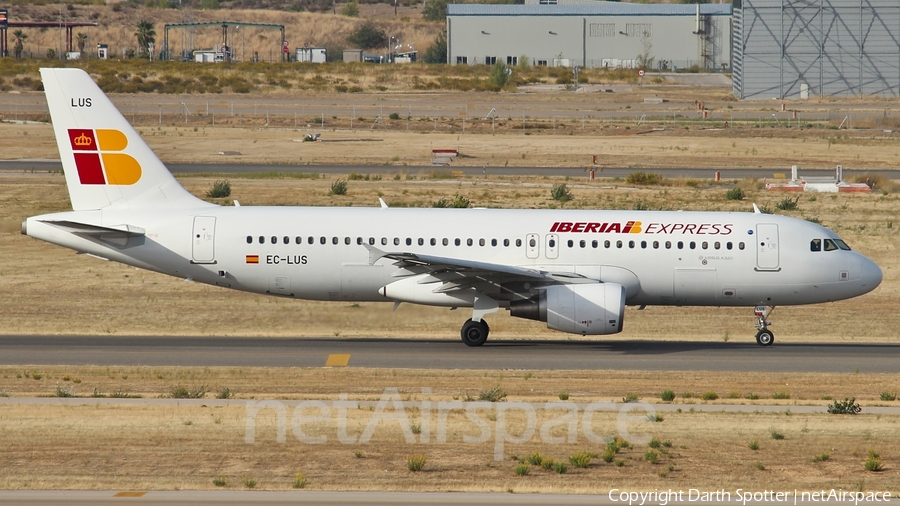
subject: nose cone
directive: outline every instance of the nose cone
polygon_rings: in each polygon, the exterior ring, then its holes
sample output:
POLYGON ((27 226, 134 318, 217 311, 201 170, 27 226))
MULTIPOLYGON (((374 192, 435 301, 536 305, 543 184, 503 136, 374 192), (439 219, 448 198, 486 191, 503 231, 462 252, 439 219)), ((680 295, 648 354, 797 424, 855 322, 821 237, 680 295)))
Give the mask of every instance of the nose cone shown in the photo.
POLYGON ((864 256, 861 260, 861 286, 864 291, 861 293, 867 293, 875 289, 881 282, 883 278, 883 274, 881 268, 874 262, 864 256))

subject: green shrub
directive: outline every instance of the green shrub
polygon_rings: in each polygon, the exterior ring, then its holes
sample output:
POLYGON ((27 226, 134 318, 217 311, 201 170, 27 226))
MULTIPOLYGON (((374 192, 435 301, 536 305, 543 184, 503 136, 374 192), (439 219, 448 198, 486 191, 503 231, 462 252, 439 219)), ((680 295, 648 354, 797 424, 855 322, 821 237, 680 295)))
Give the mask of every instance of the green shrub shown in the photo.
POLYGON ((748 445, 750 449, 755 451, 759 450, 760 445, 757 439, 753 439, 755 440, 750 441, 748 445))
POLYGON ((740 399, 741 397, 741 392, 735 391, 729 391, 727 395, 728 399, 740 399))
POLYGON ((731 189, 726 192, 726 200, 743 200, 745 197, 744 191, 737 187, 731 189))
POLYGON ((615 466, 618 467, 622 467, 625 465, 625 461, 620 459, 615 461, 615 466))
POLYGON ((407 456, 407 467, 409 471, 413 472, 417 472, 422 470, 426 462, 426 456, 422 455, 407 456))
POLYGON ((564 474, 566 473, 568 469, 567 465, 563 462, 554 462, 552 466, 553 471, 557 473, 558 474, 564 474))
POLYGON ((456 194, 454 199, 450 200, 445 198, 442 198, 435 202, 432 207, 437 208, 466 208, 470 207, 471 203, 469 199, 458 194, 456 194))
POLYGON ((498 61, 491 67, 491 72, 489 77, 490 83, 494 86, 496 91, 499 91, 509 83, 510 70, 505 63, 498 61))
POLYGON ((217 477, 213 479, 213 484, 217 487, 224 487, 227 485, 227 481, 226 477, 223 475, 217 477))
POLYGON ((228 387, 222 387, 218 392, 216 396, 217 399, 231 399, 233 396, 233 394, 228 387))
POLYGON ((655 173, 635 172, 629 174, 626 178, 626 183, 634 185, 653 185, 660 184, 664 179, 662 175, 655 173))
POLYGON ((398 120, 400 119, 400 115, 398 113, 394 112, 389 114, 389 119, 394 120, 398 120))
POLYGON ((662 444, 657 438, 653 437, 652 438, 648 444, 648 447, 655 449, 661 448, 662 444))
POLYGON ((206 196, 209 198, 225 198, 231 196, 231 186, 229 181, 225 180, 216 180, 212 185, 210 189, 207 191, 206 196))
POLYGON ((519 476, 525 476, 529 474, 530 472, 530 467, 526 464, 522 463, 524 464, 519 464, 515 469, 515 474, 519 476))
POLYGON ((878 472, 883 470, 883 466, 881 460, 880 455, 871 448, 868 452, 868 457, 865 462, 864 466, 867 471, 874 472, 878 472))
POLYGON ((630 393, 623 397, 622 402, 625 403, 630 403, 637 402, 640 398, 635 394, 630 393))
POLYGON ((880 395, 880 400, 885 401, 895 401, 897 397, 897 393, 883 392, 880 395))
POLYGON ((789 393, 785 391, 778 391, 773 394, 773 399, 790 399, 790 393, 789 393))
POLYGON ((206 386, 202 385, 190 390, 182 386, 177 386, 172 389, 171 394, 171 398, 182 399, 197 399, 205 397, 205 396, 208 391, 206 386))
POLYGON ((551 190, 551 197, 555 200, 564 203, 569 201, 573 199, 573 196, 567 187, 566 183, 561 183, 553 186, 551 190))
POLYGON ((574 454, 569 457, 569 461, 574 467, 579 468, 584 468, 588 467, 593 457, 592 453, 584 452, 579 452, 574 454))
POLYGON ((814 456, 813 461, 815 462, 819 462, 826 461, 830 459, 830 453, 826 452, 822 453, 814 456))
POLYGON ((478 396, 477 401, 495 402, 501 402, 507 397, 507 393, 498 386, 490 390, 481 391, 478 396))
POLYGON ((614 459, 617 453, 618 449, 615 445, 609 444, 601 455, 602 460, 607 463, 611 463, 614 459))
POLYGON ((759 471, 765 470, 765 466, 760 462, 756 462, 754 465, 759 471))
POLYGON ((560 400, 565 401, 569 399, 569 393, 567 392, 561 392, 558 396, 560 400))
POLYGON ((540 452, 534 452, 526 457, 526 461, 532 465, 539 466, 543 463, 544 458, 540 452))
POLYGON ((716 392, 708 391, 709 392, 705 392, 701 395, 701 399, 705 401, 716 400, 720 397, 718 395, 716 392))
POLYGON ((543 458, 540 464, 540 467, 545 470, 551 470, 556 463, 553 459, 547 458, 543 458))
POLYGON ((257 483, 257 481, 251 476, 252 477, 247 477, 243 479, 243 485, 247 488, 251 489, 256 487, 257 483))
POLYGON ((784 434, 774 429, 773 429, 769 431, 772 438, 773 439, 778 440, 782 440, 785 438, 784 434))
POLYGON ((666 402, 670 402, 674 400, 675 399, 675 395, 674 391, 668 389, 663 391, 660 395, 660 399, 666 402))
POLYGON ((833 403, 829 404, 827 411, 831 414, 857 414, 862 411, 859 404, 855 402, 855 397, 846 398, 842 401, 836 400, 833 403))
POLYGON ((776 208, 780 210, 787 211, 798 210, 798 202, 800 197, 799 196, 793 199, 789 198, 785 198, 776 204, 776 208))
POLYGON ((302 472, 297 472, 294 478, 292 485, 293 489, 300 489, 304 488, 307 484, 307 479, 302 472))
POLYGON ((755 400, 759 399, 759 395, 752 393, 748 393, 745 397, 746 399, 751 400, 755 400))
POLYGON ((655 450, 650 450, 645 453, 644 458, 649 462, 652 464, 656 464, 658 460, 659 456, 658 452, 654 451, 655 450))
POLYGON ((657 414, 653 414, 647 415, 647 421, 656 423, 664 421, 664 416, 659 413, 655 413, 657 414))
POLYGON ((56 397, 60 397, 67 398, 74 397, 74 393, 68 388, 65 388, 57 384, 55 395, 56 397))
POLYGON ((347 194, 348 189, 348 185, 346 181, 342 179, 338 179, 331 184, 331 188, 329 194, 332 195, 337 195, 342 196, 347 194))

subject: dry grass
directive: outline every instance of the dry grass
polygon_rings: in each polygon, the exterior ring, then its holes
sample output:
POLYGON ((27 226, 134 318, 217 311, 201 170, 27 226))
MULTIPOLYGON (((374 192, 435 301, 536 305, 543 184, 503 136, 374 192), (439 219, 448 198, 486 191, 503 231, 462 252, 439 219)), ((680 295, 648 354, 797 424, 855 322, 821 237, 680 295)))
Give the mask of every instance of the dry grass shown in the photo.
MULTIPOLYGON (((458 340, 459 315, 446 310, 405 304, 394 314, 388 304, 295 301, 225 290, 84 257, 18 234, 19 222, 27 216, 69 208, 62 176, 58 175, 6 175, 0 178, 0 278, 3 294, 16 294, 0 297, 0 328, 4 333, 47 334, 189 335, 346 336, 440 337, 458 340)), ((831 304, 779 308, 773 319, 779 342, 897 342, 900 319, 895 302, 898 295, 898 229, 892 225, 900 197, 893 195, 831 195, 803 196, 794 216, 815 217, 839 233, 851 246, 874 259, 884 268, 885 280, 879 288, 864 297, 831 304)), ((350 181, 348 196, 327 196, 332 178, 311 180, 292 179, 244 179, 230 175, 234 198, 245 204, 375 206, 380 195, 391 205, 428 206, 440 198, 460 194, 472 200, 473 205, 491 207, 548 207, 556 204, 550 198, 550 187, 563 179, 504 177, 469 179, 432 179, 426 174, 408 174, 400 180, 350 181)), ((749 201, 772 207, 782 196, 752 189, 744 202, 725 201, 723 187, 652 187, 639 189, 615 188, 616 183, 568 181, 576 198, 566 208, 632 209, 637 201, 652 209, 748 210, 749 201)), ((680 308, 652 307, 640 312, 628 307, 627 324, 619 339, 682 339, 720 341, 724 336, 752 338, 752 314, 741 308, 680 308)), ((490 317, 492 337, 582 339, 549 331, 540 323, 511 318, 504 311, 490 317)), ((203 196, 216 177, 189 177, 181 180, 195 195, 203 196)))
MULTIPOLYGON (((586 469, 571 468, 564 476, 534 466, 527 477, 515 477, 513 455, 524 456, 536 451, 559 462, 580 451, 601 452, 600 445, 592 445, 582 436, 575 444, 543 444, 537 434, 525 444, 505 444, 502 461, 494 462, 494 443, 464 444, 463 435, 478 436, 480 429, 459 410, 448 415, 447 443, 407 443, 397 422, 381 422, 369 443, 339 444, 335 421, 302 424, 307 436, 328 436, 328 442, 312 447, 295 439, 289 427, 287 443, 276 443, 276 418, 273 410, 262 410, 256 419, 255 444, 244 444, 245 410, 240 407, 107 406, 86 404, 82 405, 6 405, 0 418, 4 436, 4 451, 0 456, 0 489, 214 489, 213 480, 225 475, 229 488, 240 488, 242 477, 254 476, 260 489, 289 490, 299 469, 308 480, 305 488, 323 490, 433 490, 598 493, 612 488, 650 490, 661 488, 816 490, 833 488, 897 491, 898 473, 895 456, 900 454, 899 417, 863 415, 851 418, 823 415, 691 413, 669 413, 663 423, 630 423, 629 432, 672 442, 672 448, 660 448, 657 464, 644 460, 644 444, 620 450, 616 458, 626 462, 622 468, 595 459, 586 469), (870 447, 884 456, 885 469, 880 473, 866 473, 862 464, 870 447), (429 463, 421 473, 408 472, 406 455, 423 455, 429 463), (766 437, 775 426, 786 436, 778 442, 766 437), (762 441, 758 451, 748 450, 746 441, 756 438, 762 441), (814 456, 829 450, 829 461, 814 462, 814 456), (762 462, 766 470, 760 473, 753 463, 762 462), (354 452, 365 451, 365 458, 356 458, 354 452), (661 478, 660 470, 673 469, 661 478)), ((352 409, 348 411, 347 435, 358 438, 373 415, 370 409, 352 409)), ((591 428, 599 437, 616 434, 616 413, 594 413, 591 428)), ((507 412, 507 431, 518 436, 525 428, 521 412, 507 412)), ((538 427, 562 412, 539 411, 538 427)), ((564 427, 558 426, 550 434, 564 437, 564 427)), ((406 412, 412 420, 422 415, 417 411, 406 412)), ((479 413, 487 421, 490 413, 479 413)))

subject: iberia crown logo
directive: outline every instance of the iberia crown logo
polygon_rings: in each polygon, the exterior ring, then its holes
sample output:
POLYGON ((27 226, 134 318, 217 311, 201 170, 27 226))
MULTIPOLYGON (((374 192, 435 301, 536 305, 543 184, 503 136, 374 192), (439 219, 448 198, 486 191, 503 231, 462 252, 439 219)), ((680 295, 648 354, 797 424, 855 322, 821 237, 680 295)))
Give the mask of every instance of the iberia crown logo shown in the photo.
POLYGON ((133 185, 140 179, 142 172, 140 164, 132 157, 121 152, 127 147, 128 142, 126 137, 120 130, 106 129, 69 129, 68 133, 74 154, 75 162, 81 184, 90 185, 133 185))

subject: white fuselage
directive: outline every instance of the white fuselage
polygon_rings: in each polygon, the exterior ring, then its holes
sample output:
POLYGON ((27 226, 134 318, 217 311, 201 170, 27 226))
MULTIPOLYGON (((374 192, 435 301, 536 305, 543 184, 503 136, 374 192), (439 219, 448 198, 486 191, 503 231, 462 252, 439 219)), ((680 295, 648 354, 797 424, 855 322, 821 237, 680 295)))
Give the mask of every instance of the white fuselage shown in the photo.
MULTIPOLYGON (((444 306, 470 306, 472 301, 419 289, 379 291, 412 273, 384 257, 370 263, 370 252, 360 241, 384 251, 412 253, 523 267, 624 285, 629 305, 773 306, 818 303, 839 300, 867 293, 881 282, 881 271, 871 260, 853 251, 839 249, 812 251, 811 241, 839 240, 834 233, 818 224, 782 216, 754 213, 637 211, 267 207, 244 207, 186 209, 73 211, 29 218, 23 226, 29 236, 104 258, 200 282, 252 292, 304 299, 362 301, 405 301, 444 306), (64 220, 110 227, 126 224, 143 228, 146 235, 138 240, 103 240, 70 233, 43 222, 64 220)), ((495 285, 490 295, 506 307, 509 301, 527 297, 531 287, 520 281, 511 286, 495 285)))

